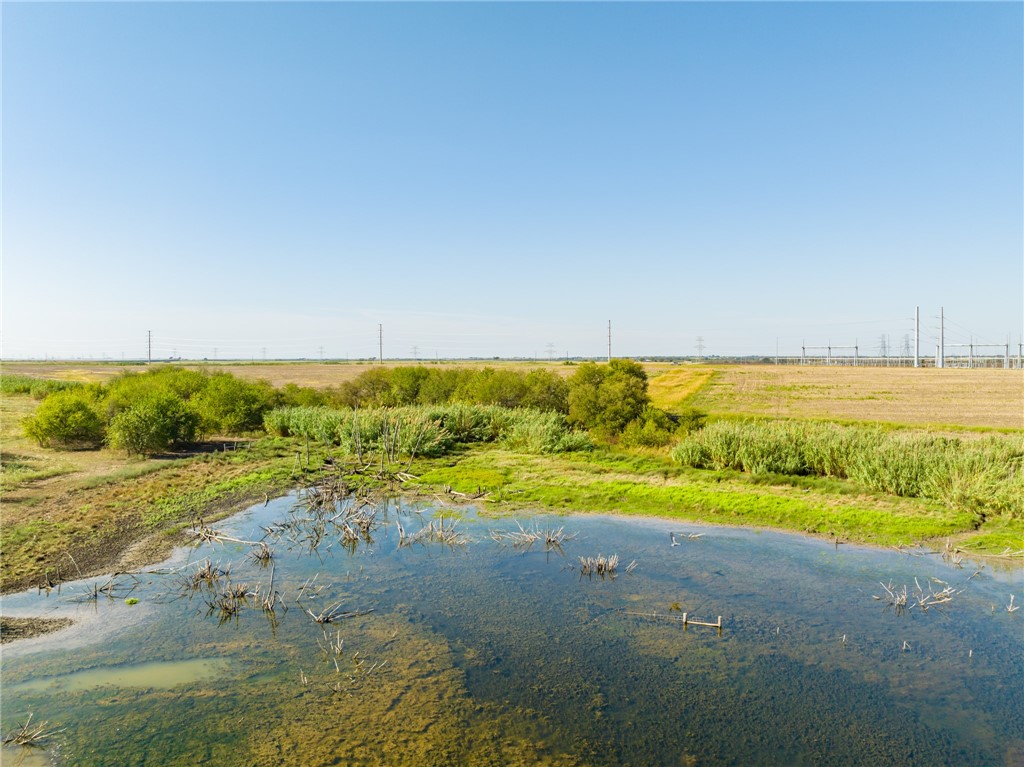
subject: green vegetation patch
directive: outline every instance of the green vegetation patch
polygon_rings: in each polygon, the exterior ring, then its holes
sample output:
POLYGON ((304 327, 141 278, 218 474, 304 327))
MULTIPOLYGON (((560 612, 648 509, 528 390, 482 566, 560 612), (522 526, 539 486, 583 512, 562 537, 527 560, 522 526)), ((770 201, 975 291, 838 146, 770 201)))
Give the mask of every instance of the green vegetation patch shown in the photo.
POLYGON ((920 499, 901 499, 865 492, 848 483, 843 494, 820 490, 809 495, 808 488, 759 484, 744 476, 682 470, 656 458, 607 451, 559 456, 528 456, 494 448, 478 447, 441 466, 422 473, 420 483, 438 490, 444 485, 460 491, 491 490, 486 500, 500 508, 539 508, 572 512, 595 512, 683 519, 713 523, 772 527, 886 545, 953 535, 974 530, 978 522, 972 514, 920 499))

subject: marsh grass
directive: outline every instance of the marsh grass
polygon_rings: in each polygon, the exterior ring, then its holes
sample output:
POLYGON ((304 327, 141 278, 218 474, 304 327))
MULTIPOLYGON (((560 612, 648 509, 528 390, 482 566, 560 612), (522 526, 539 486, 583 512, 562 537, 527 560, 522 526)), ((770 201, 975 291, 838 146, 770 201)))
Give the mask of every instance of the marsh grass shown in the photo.
POLYGON ((864 487, 891 495, 932 499, 959 510, 968 511, 982 519, 991 514, 1024 519, 1024 436, 1014 435, 960 439, 921 433, 808 422, 749 420, 720 420, 686 437, 671 453, 676 462, 692 468, 741 471, 756 475, 778 474, 848 479, 864 487))
POLYGON ((42 399, 54 392, 80 388, 84 385, 78 382, 38 378, 30 376, 5 374, 0 376, 0 394, 28 394, 37 400, 42 399))
POLYGON ((266 415, 264 424, 267 431, 275 435, 314 439, 322 444, 339 446, 344 454, 361 461, 384 450, 393 461, 405 456, 435 457, 447 454, 458 444, 498 442, 511 449, 533 454, 547 454, 589 449, 593 445, 587 434, 569 429, 562 414, 527 408, 507 408, 494 405, 475 405, 453 404, 445 405, 340 410, 323 407, 289 407, 276 409, 266 415))

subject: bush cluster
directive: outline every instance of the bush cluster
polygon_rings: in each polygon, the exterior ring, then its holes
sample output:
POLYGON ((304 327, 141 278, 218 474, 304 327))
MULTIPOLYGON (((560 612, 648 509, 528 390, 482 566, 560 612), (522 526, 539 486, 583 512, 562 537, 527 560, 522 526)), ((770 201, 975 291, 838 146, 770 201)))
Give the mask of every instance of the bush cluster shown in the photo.
POLYGON ((47 447, 74 448, 95 448, 105 443, 114 448, 141 455, 158 453, 192 441, 204 434, 238 434, 261 429, 264 413, 281 403, 282 395, 265 382, 247 382, 225 373, 208 374, 181 368, 169 367, 143 373, 125 373, 106 384, 95 384, 36 388, 21 380, 9 385, 27 393, 45 392, 43 402, 23 424, 26 435, 47 447))
POLYGON ((674 448, 671 455, 678 463, 697 468, 728 469, 759 474, 805 475, 849 479, 871 489, 899 496, 936 499, 955 508, 985 514, 991 512, 1024 517, 1024 436, 960 439, 863 427, 783 421, 727 421, 723 419, 689 435, 674 448))
POLYGON ((45 447, 57 447, 66 449, 99 447, 103 443, 105 426, 95 401, 83 391, 76 389, 56 391, 44 399, 31 418, 26 419, 24 426, 26 435, 45 447))
POLYGON ((334 404, 352 408, 387 407, 457 403, 501 406, 507 408, 523 407, 567 412, 568 385, 564 379, 555 373, 541 369, 526 371, 485 367, 481 369, 431 368, 424 366, 404 366, 391 368, 377 368, 366 371, 328 394, 329 401, 314 403, 288 403, 293 404, 334 404))

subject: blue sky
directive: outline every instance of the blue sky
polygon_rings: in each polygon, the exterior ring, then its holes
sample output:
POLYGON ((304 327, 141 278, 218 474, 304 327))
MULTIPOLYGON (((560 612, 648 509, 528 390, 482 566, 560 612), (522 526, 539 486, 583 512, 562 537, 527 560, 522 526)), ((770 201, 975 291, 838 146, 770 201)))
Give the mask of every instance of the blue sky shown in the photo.
POLYGON ((707 354, 775 354, 798 353, 800 344, 861 344, 862 353, 876 352, 883 333, 899 348, 920 304, 925 351, 933 350, 940 306, 949 319, 947 342, 1019 342, 1024 326, 1024 7, 1019 3, 655 3, 649 4, 3 3, 3 357, 140 357, 152 329, 155 357, 319 357, 374 357, 382 323, 385 357, 603 355, 610 318, 616 355, 694 354, 700 336, 707 354))

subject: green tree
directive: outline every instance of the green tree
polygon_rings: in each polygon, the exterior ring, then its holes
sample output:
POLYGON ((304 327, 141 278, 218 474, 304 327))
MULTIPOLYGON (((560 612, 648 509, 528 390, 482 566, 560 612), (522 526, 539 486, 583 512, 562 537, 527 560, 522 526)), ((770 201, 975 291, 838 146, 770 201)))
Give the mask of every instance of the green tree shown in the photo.
POLYGON ((420 390, 430 373, 427 368, 420 366, 405 366, 391 369, 390 388, 386 401, 380 404, 396 406, 416 404, 419 399, 420 390))
POLYGON ((104 425, 95 403, 81 390, 55 391, 45 398, 33 414, 23 421, 24 432, 41 446, 70 448, 99 447, 104 440, 104 425))
POLYGON ((523 375, 513 370, 500 370, 488 367, 474 373, 464 381, 455 394, 456 399, 469 403, 482 404, 492 404, 510 408, 518 407, 522 405, 527 389, 523 375))
POLYGON ((381 367, 376 367, 362 373, 353 380, 344 382, 341 386, 341 400, 343 405, 352 408, 373 406, 381 404, 388 396, 391 388, 391 373, 389 369, 381 367))
POLYGON ((444 368, 440 369, 430 369, 428 377, 421 382, 418 394, 418 403, 423 404, 445 404, 453 401, 456 392, 467 378, 472 375, 472 371, 452 368, 444 368))
POLYGON ((569 386, 566 379, 554 372, 542 369, 536 369, 529 372, 525 378, 526 392, 522 402, 523 406, 536 408, 542 410, 559 412, 564 414, 568 412, 568 400, 569 386))
POLYGON ((611 436, 621 433, 630 422, 639 417, 649 400, 647 392, 647 376, 640 364, 627 360, 615 359, 606 365, 583 363, 568 381, 568 422, 611 436))

